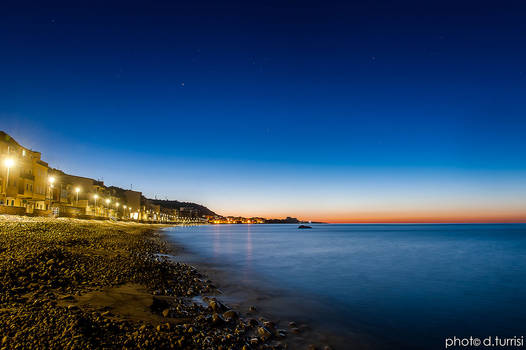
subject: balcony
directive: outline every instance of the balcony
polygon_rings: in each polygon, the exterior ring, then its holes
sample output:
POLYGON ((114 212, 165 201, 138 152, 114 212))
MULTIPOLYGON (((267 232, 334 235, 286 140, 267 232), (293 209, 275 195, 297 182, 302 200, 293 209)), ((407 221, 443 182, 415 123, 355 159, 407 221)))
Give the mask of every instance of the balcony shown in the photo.
POLYGON ((34 181, 35 178, 34 175, 26 173, 24 173, 19 176, 23 179, 34 181))

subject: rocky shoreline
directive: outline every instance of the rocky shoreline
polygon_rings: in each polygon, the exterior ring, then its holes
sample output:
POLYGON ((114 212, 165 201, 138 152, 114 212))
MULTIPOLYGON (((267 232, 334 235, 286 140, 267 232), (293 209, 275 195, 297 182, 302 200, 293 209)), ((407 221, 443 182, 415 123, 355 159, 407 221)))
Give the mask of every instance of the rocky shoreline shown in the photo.
POLYGON ((171 262, 166 255, 172 252, 157 232, 159 225, 102 222, 69 219, 30 218, 0 215, 0 317, 1 349, 97 349, 102 348, 153 349, 288 349, 287 334, 295 325, 291 324, 289 329, 279 329, 272 321, 261 319, 245 319, 213 297, 218 292, 213 284, 190 265, 171 262), (205 303, 195 302, 197 296, 205 303))

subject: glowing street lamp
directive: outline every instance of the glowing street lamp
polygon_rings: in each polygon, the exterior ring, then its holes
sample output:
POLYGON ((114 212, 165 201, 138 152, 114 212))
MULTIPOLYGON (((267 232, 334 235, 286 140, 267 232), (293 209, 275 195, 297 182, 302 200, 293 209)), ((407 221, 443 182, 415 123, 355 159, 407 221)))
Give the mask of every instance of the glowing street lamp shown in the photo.
POLYGON ((4 160, 4 164, 7 169, 7 175, 5 187, 5 205, 7 205, 7 193, 9 177, 10 172, 10 168, 14 166, 15 164, 15 162, 13 158, 7 158, 4 160))
POLYGON ((75 188, 76 196, 76 201, 78 207, 79 196, 80 188, 78 187, 75 188))
POLYGON ((111 202, 111 201, 109 198, 105 200, 106 206, 105 210, 106 212, 106 216, 110 217, 109 216, 109 212, 110 214, 109 210, 110 210, 109 206, 111 202))
POLYGON ((97 213, 97 200, 99 196, 96 194, 93 195, 95 210, 96 215, 97 213))
POLYGON ((15 164, 15 162, 13 158, 7 158, 4 160, 4 164, 8 169, 14 166, 15 164))
POLYGON ((52 199, 53 195, 52 194, 52 190, 54 187, 55 179, 56 181, 55 177, 51 176, 48 178, 49 186, 49 190, 50 196, 49 201, 49 205, 48 209, 51 209, 52 199))

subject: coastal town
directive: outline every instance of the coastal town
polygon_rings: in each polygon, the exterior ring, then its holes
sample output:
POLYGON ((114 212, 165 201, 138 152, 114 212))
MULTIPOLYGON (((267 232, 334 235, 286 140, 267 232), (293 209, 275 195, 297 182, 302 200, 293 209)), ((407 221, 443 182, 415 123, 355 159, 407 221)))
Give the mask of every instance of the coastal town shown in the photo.
POLYGON ((298 223, 297 218, 269 219, 258 217, 221 216, 199 205, 187 205, 177 206, 177 201, 166 201, 146 198, 140 191, 105 185, 102 180, 68 174, 51 166, 42 159, 41 153, 20 145, 16 140, 4 131, 0 131, 0 159, 2 159, 0 178, 1 195, 0 200, 0 214, 52 217, 67 217, 83 219, 105 219, 153 223, 192 223, 237 224, 292 223, 298 223))
POLYGON ((4 131, 0 131, 0 156, 3 161, 3 168, 0 177, 0 183, 2 190, 2 197, 0 201, 0 214, 71 217, 85 219, 99 219, 130 220, 140 222, 162 223, 175 222, 206 222, 206 218, 200 217, 198 211, 191 207, 182 207, 174 209, 164 207, 147 199, 138 191, 111 186, 106 186, 103 181, 85 177, 68 174, 52 167, 46 162, 42 160, 41 153, 24 147, 4 131))
POLYGON ((308 334, 308 326, 270 320, 253 305, 240 309, 233 309, 216 298, 223 293, 205 276, 192 266, 170 260, 179 249, 164 239, 158 229, 173 224, 194 225, 207 224, 254 224, 282 222, 297 222, 296 218, 274 219, 221 216, 198 204, 178 201, 148 199, 139 191, 104 185, 103 181, 70 174, 54 168, 42 159, 41 153, 23 146, 5 132, 0 132, 1 185, 0 214, 0 279, 0 316, 1 348, 70 349, 99 349, 112 348, 135 349, 286 349, 291 341, 303 346, 318 339, 308 334))

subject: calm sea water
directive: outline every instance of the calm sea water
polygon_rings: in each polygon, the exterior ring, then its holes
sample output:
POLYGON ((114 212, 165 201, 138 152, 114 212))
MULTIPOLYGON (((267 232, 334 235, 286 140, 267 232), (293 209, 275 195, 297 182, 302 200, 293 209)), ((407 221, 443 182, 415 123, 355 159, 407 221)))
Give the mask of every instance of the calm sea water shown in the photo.
POLYGON ((312 230, 298 230, 296 225, 218 225, 170 228, 167 235, 185 247, 199 258, 227 270, 237 283, 280 291, 285 295, 293 296, 303 307, 278 305, 279 311, 299 317, 311 315, 320 326, 340 332, 348 332, 369 335, 392 348, 412 348, 443 349, 445 338, 455 336, 522 336, 526 334, 526 224, 478 225, 418 225, 314 225, 312 230))

